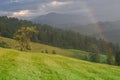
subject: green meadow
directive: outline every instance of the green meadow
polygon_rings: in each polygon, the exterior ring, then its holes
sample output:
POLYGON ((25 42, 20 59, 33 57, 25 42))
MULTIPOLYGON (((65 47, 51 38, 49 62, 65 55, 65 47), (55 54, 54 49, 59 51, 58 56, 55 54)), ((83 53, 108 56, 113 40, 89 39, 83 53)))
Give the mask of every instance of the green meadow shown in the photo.
MULTIPOLYGON (((74 58, 79 59, 87 60, 90 61, 90 59, 88 58, 90 58, 89 54, 93 54, 92 53, 84 51, 72 49, 63 49, 56 47, 43 44, 37 43, 35 43, 31 42, 30 44, 32 49, 31 52, 35 52, 40 53, 40 52, 45 53, 46 49, 48 53, 48 54, 52 54, 52 53, 54 49, 55 53, 60 55, 74 58)), ((11 46, 12 49, 17 49, 17 47, 16 47, 18 44, 18 42, 12 39, 3 37, 0 37, 0 41, 4 41, 6 43, 11 46)), ((106 56, 101 54, 100 57, 100 62, 102 63, 106 63, 106 58, 107 60, 106 56)))
MULTIPOLYGON (((30 44, 32 49, 31 50, 30 52, 38 52, 36 53, 41 52, 45 53, 46 49, 47 51, 47 52, 52 54, 53 49, 56 53, 57 54, 63 55, 66 56, 70 56, 74 55, 74 53, 65 49, 58 48, 53 46, 45 45, 46 44, 35 43, 31 42, 30 44)), ((0 37, 0 41, 4 41, 6 43, 11 46, 12 49, 17 49, 16 45, 17 46, 18 46, 18 42, 12 39, 8 38, 0 37)))
POLYGON ((49 54, 45 54, 32 52, 21 52, 16 50, 0 48, 0 80, 119 80, 120 78, 120 67, 108 65, 95 63, 75 59, 62 56, 58 55, 49 54))

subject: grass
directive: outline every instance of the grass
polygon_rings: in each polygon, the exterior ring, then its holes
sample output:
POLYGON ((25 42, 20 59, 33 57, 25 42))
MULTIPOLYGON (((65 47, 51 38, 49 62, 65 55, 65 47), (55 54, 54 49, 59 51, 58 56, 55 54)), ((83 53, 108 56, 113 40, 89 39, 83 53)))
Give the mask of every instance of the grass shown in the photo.
MULTIPOLYGON (((38 43, 34 43, 32 42, 29 44, 33 47, 30 48, 32 48, 31 52, 45 52, 46 49, 48 52, 48 53, 52 53, 53 51, 53 50, 57 53, 55 54, 65 55, 63 56, 68 56, 72 57, 72 56, 74 53, 70 51, 63 49, 51 46, 43 44, 38 43)), ((16 49, 16 47, 18 44, 18 42, 12 39, 1 37, 0 36, 0 41, 4 41, 5 42, 9 45, 10 45, 12 49, 16 49)))
POLYGON ((107 65, 103 64, 94 63, 81 60, 79 60, 71 58, 60 56, 61 55, 44 54, 29 52, 31 53, 26 52, 22 52, 10 49, 8 49, 0 48, 0 80, 119 80, 120 78, 120 67, 107 65))
MULTIPOLYGON (((34 43, 32 41, 30 45, 32 46, 32 48, 31 52, 45 52, 46 49, 48 52, 48 53, 52 53, 53 51, 53 49, 56 53, 57 54, 65 56, 74 58, 79 59, 87 60, 90 61, 90 55, 88 55, 92 53, 84 51, 72 49, 62 49, 60 48, 47 45, 38 43, 34 43)), ((18 44, 18 42, 12 39, 7 38, 3 37, 0 37, 0 41, 4 41, 5 42, 13 48, 11 49, 16 49, 16 47, 18 44)), ((107 57, 106 56, 101 54, 100 57, 100 63, 106 63, 107 57)))
MULTIPOLYGON (((75 58, 91 61, 90 60, 90 54, 94 54, 93 53, 79 50, 71 49, 66 49, 69 51, 75 53, 71 56, 75 58), (87 59, 86 60, 86 58, 87 58, 87 59)), ((108 63, 106 62, 107 60, 107 56, 102 54, 100 54, 100 63, 108 63)))

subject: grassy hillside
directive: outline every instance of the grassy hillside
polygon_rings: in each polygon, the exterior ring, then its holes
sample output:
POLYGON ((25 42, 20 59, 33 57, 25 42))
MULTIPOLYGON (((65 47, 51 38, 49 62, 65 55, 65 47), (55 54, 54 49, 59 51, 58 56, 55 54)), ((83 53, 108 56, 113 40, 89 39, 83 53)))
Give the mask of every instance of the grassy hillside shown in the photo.
MULTIPOLYGON (((35 43, 31 42, 31 44, 30 44, 32 48, 31 52, 45 52, 46 49, 48 52, 48 53, 52 53, 53 49, 57 54, 65 55, 66 56, 70 56, 74 55, 73 52, 67 51, 67 50, 55 47, 46 45, 44 44, 35 43)), ((0 41, 4 41, 5 42, 13 48, 11 49, 17 49, 16 46, 18 46, 18 42, 12 39, 1 37, 0 36, 0 41)))
POLYGON ((80 60, 78 60, 61 56, 57 55, 47 54, 29 53, 25 52, 21 52, 14 50, 0 48, 0 80, 119 80, 120 78, 120 67, 113 66, 100 64, 88 62, 80 60))
MULTIPOLYGON (((52 55, 53 49, 56 53, 57 54, 67 56, 74 58, 87 60, 90 61, 90 55, 89 54, 91 53, 79 50, 71 49, 63 49, 51 46, 50 46, 43 44, 35 43, 31 43, 32 48, 31 52, 45 52, 45 50, 47 50, 49 54, 50 52, 52 55)), ((0 41, 4 41, 5 42, 9 45, 14 49, 16 49, 16 47, 18 44, 18 42, 12 39, 1 37, 0 36, 0 41)), ((100 62, 102 63, 106 63, 107 57, 104 55, 100 55, 100 62)))
MULTIPOLYGON (((32 50, 30 51, 33 52, 42 52, 43 50, 43 53, 46 49, 48 52, 48 53, 52 53, 53 50, 58 54, 71 57, 77 58, 81 58, 82 59, 83 58, 85 54, 83 53, 89 53, 87 52, 78 50, 80 51, 77 53, 73 52, 73 50, 71 50, 63 49, 51 46, 50 46, 43 44, 35 43, 31 43, 32 50)), ((18 42, 12 39, 6 38, 4 37, 0 37, 0 41, 4 41, 5 42, 13 48, 11 49, 16 49, 16 47, 18 44, 18 42)))
MULTIPOLYGON (((70 56, 78 59, 88 60, 86 61, 91 61, 90 58, 90 54, 94 54, 93 53, 79 50, 71 49, 66 49, 69 51, 74 53, 74 55, 70 56)), ((107 63, 107 56, 102 54, 100 54, 100 63, 107 63)))

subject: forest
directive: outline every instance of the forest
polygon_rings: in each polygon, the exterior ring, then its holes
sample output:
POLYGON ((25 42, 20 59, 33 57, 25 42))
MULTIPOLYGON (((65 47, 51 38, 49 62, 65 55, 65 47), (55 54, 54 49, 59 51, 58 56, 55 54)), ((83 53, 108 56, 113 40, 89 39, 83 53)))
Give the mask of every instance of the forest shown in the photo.
POLYGON ((13 38, 14 34, 19 28, 24 27, 32 26, 36 26, 37 30, 39 31, 38 34, 33 35, 31 39, 34 42, 41 43, 54 46, 57 47, 68 49, 74 49, 81 50, 94 53, 100 54, 104 54, 108 56, 110 58, 112 57, 110 56, 115 56, 116 54, 119 50, 119 46, 103 40, 101 39, 97 39, 93 37, 89 36, 86 36, 76 32, 74 32, 70 30, 64 30, 57 28, 55 28, 51 26, 44 24, 35 24, 29 21, 25 20, 20 20, 16 18, 6 17, 7 16, 3 16, 1 17, 0 18, 0 36, 6 37, 9 38, 13 38))

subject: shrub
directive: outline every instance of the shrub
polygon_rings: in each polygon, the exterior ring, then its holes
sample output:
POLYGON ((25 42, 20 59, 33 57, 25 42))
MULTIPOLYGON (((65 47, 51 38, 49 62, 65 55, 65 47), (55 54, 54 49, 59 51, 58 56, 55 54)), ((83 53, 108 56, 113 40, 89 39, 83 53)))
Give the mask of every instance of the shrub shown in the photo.
POLYGON ((46 51, 45 49, 45 53, 48 53, 47 49, 46 51))
POLYGON ((3 41, 0 41, 0 47, 7 48, 11 48, 8 44, 3 41))
POLYGON ((54 51, 53 49, 52 54, 56 54, 55 49, 54 51))

